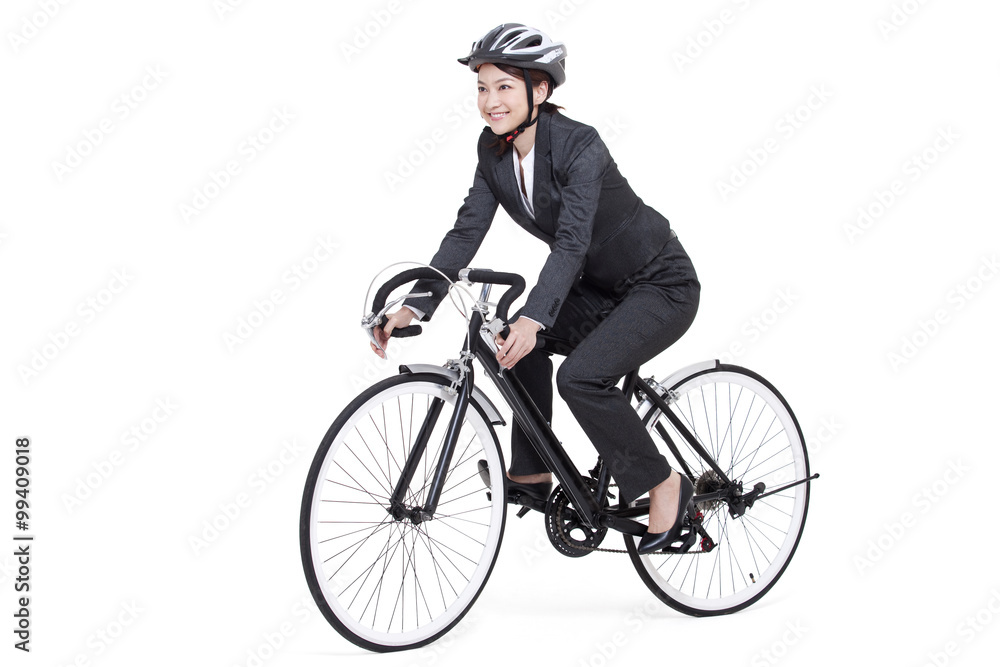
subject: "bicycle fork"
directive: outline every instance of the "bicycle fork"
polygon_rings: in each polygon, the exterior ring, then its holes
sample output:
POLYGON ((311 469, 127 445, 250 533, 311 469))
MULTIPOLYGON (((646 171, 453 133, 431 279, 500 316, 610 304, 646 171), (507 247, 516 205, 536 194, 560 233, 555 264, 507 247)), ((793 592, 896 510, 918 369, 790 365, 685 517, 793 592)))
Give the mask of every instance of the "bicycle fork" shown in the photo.
POLYGON ((458 441, 459 436, 471 398, 471 388, 473 384, 473 370, 470 363, 454 387, 457 397, 454 410, 449 423, 439 457, 434 470, 424 505, 407 508, 404 501, 414 475, 443 409, 444 399, 434 398, 420 428, 417 439, 408 455, 391 497, 390 512, 397 520, 409 519, 416 524, 433 519, 458 441))
MULTIPOLYGON (((391 498, 390 513, 398 520, 408 518, 416 524, 433 519, 458 441, 459 436, 471 398, 474 384, 473 353, 477 344, 476 335, 483 321, 485 311, 478 307, 474 307, 469 322, 469 334, 458 363, 460 367, 458 379, 453 384, 451 389, 457 393, 455 407, 433 475, 424 506, 406 509, 404 498, 439 417, 445 401, 435 397, 421 426, 416 443, 408 455, 391 498)), ((490 292, 491 284, 484 284, 479 301, 485 304, 490 292)))

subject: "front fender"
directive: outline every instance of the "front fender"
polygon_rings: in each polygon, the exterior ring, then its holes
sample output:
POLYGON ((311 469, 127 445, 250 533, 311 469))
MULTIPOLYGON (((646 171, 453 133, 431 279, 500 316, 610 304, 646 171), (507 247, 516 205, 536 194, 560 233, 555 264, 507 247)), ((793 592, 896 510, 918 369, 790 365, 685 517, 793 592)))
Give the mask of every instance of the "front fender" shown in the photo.
MULTIPOLYGON (((408 365, 400 365, 399 372, 403 374, 410 374, 425 373, 438 375, 453 381, 459 378, 458 371, 441 366, 428 364, 412 364, 408 365)), ((472 399, 481 407, 493 425, 506 425, 505 421, 493 403, 478 387, 474 387, 472 399)))

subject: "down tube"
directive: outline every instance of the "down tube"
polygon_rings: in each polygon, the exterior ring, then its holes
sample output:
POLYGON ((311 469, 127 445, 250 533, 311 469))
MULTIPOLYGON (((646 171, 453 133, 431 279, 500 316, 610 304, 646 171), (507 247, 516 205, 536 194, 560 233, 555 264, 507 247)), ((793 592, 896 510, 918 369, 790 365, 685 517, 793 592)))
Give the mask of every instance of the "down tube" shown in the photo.
POLYGON ((580 473, 518 379, 508 371, 500 372, 500 367, 491 350, 484 344, 477 344, 475 348, 475 353, 486 372, 512 409, 515 421, 526 433, 544 463, 556 476, 574 506, 591 528, 596 527, 595 517, 602 511, 590 489, 579 483, 580 473))

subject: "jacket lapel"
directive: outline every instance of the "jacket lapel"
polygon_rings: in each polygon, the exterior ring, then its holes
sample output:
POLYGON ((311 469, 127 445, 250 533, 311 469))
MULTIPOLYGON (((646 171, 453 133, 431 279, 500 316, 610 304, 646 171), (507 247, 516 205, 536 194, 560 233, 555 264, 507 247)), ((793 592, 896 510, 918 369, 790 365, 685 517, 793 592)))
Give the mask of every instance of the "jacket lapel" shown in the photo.
MULTIPOLYGON (((504 155, 497 158, 494 167, 494 175, 500 189, 498 199, 503 207, 515 222, 534 236, 550 244, 553 240, 553 236, 548 233, 548 229, 540 228, 531 218, 522 200, 522 196, 518 188, 513 169, 513 146, 504 155)), ((536 155, 534 187, 538 186, 538 159, 536 155)), ((537 207, 537 196, 533 194, 533 205, 537 207)), ((537 149, 537 135, 536 137, 536 151, 537 149)))
POLYGON ((511 151, 513 151, 513 146, 502 156, 498 157, 494 167, 495 171, 495 176, 502 192, 501 202, 506 210, 520 223, 522 219, 528 216, 527 212, 524 208, 513 171, 511 151))
POLYGON ((555 233, 552 212, 552 207, 556 201, 552 191, 553 187, 550 148, 550 113, 540 113, 537 125, 534 147, 534 165, 532 202, 535 216, 534 223, 539 229, 550 237, 554 237, 555 233))

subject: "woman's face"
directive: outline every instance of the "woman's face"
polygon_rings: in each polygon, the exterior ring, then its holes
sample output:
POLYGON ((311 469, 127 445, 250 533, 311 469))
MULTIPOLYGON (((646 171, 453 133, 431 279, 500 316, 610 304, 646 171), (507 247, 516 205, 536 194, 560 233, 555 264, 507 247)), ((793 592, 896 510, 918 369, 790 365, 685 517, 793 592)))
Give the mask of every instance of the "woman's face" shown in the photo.
MULTIPOLYGON (((492 64, 483 64, 478 70, 478 105, 482 116, 489 124, 492 131, 499 135, 514 131, 527 117, 528 105, 526 94, 526 84, 524 80, 508 74, 492 64)), ((544 101, 547 84, 543 82, 534 88, 534 96, 535 114, 540 103, 544 101)))

